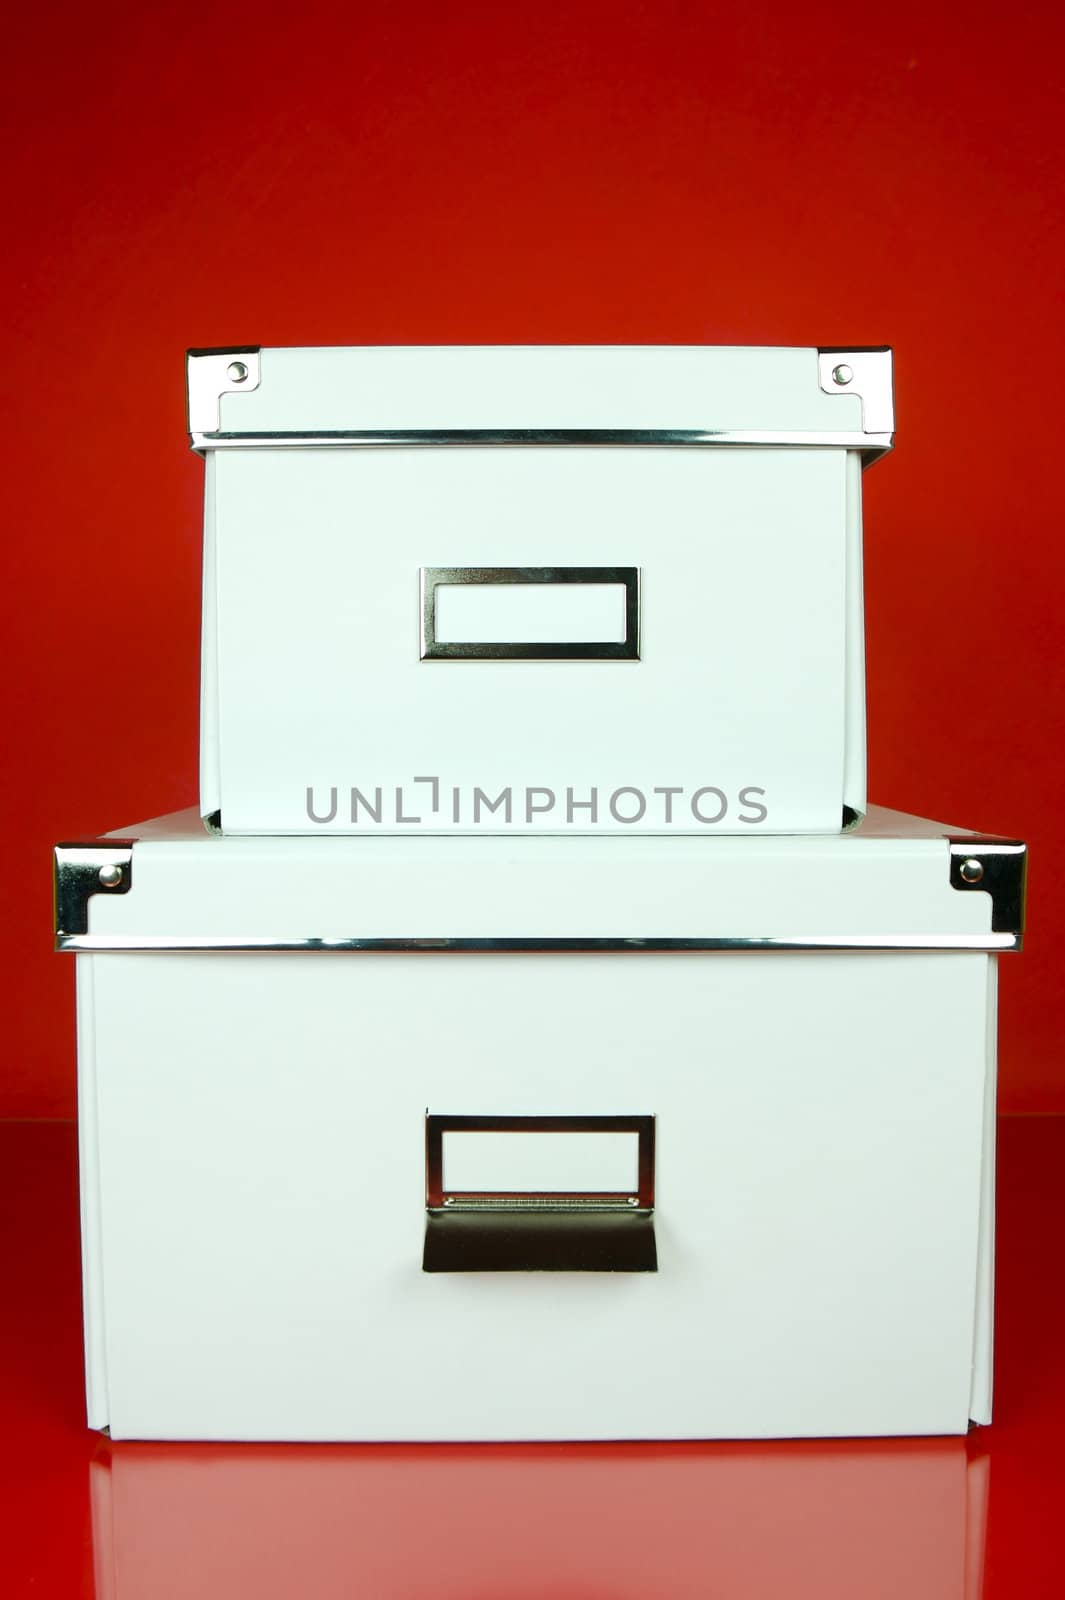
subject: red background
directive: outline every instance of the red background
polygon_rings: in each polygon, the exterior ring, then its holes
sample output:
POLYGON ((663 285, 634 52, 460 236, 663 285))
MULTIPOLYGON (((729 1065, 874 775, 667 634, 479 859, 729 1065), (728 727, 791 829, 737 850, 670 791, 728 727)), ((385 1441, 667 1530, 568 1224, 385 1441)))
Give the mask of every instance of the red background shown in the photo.
POLYGON ((893 344, 897 360, 898 450, 865 478, 872 797, 959 824, 1028 837, 1035 850, 1028 950, 1003 962, 1003 1109, 1065 1111, 1059 1052, 1057 932, 1065 880, 1054 868, 1062 816, 1061 531, 1052 463, 1061 453, 1062 100, 1055 86, 1065 37, 1061 7, 738 5, 586 0, 530 8, 487 3, 189 7, 120 3, 103 6, 29 4, 8 20, 3 104, 7 198, 5 755, 7 1067, 0 1081, 0 1116, 65 1117, 73 1112, 73 962, 50 955, 49 846, 191 803, 195 794, 201 465, 184 447, 183 352, 188 345, 457 342, 893 344))

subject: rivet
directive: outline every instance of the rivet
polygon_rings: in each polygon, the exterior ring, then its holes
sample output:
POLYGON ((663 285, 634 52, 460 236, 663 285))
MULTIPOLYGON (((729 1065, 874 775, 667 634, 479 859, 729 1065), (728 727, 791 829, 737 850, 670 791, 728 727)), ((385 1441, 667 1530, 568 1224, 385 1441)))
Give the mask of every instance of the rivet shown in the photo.
POLYGON ((242 383, 248 378, 248 368, 246 364, 240 361, 234 361, 227 367, 227 376, 230 381, 236 383, 242 383))
POLYGON ((959 873, 964 882, 972 884, 979 882, 984 875, 984 865, 978 858, 967 858, 960 864, 959 873))
POLYGON ((115 864, 110 864, 100 867, 98 875, 100 884, 105 888, 114 888, 122 883, 124 875, 122 866, 115 864))
POLYGON ((844 386, 850 383, 854 376, 853 370, 848 364, 840 364, 833 369, 832 376, 834 382, 840 386, 844 386))

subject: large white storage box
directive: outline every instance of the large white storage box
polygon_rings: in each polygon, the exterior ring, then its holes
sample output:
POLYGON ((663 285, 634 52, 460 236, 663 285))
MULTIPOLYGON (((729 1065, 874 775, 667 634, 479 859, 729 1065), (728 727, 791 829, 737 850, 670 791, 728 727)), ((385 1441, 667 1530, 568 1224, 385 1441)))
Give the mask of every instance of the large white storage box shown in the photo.
POLYGON ((1018 946, 1025 848, 875 811, 855 832, 812 840, 410 839, 230 839, 204 834, 193 812, 57 853, 58 945, 78 953, 79 1067, 89 1421, 119 1437, 328 1440, 646 1438, 959 1433, 990 1416, 995 955, 1018 946))
POLYGON ((887 349, 561 348, 252 349, 192 352, 188 365, 190 434, 206 460, 201 809, 227 833, 534 832, 833 833, 866 807, 860 469, 892 444, 892 359, 887 349))

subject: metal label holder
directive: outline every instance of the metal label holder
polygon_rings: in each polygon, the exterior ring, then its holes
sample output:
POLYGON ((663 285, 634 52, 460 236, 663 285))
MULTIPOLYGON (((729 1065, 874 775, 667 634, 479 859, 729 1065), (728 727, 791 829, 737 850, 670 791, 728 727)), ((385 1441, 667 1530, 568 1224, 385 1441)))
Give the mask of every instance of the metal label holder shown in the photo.
POLYGON ((425 1272, 544 1271, 642 1272, 657 1270, 654 1209, 655 1117, 647 1116, 502 1117, 426 1115, 426 1229, 422 1265, 425 1272), (638 1178, 636 1190, 622 1193, 586 1192, 500 1192, 490 1193, 450 1192, 444 1187, 443 1138, 448 1131, 504 1133, 635 1133, 638 1140, 638 1178))
POLYGON ((522 567, 510 568, 422 567, 420 573, 422 633, 420 654, 422 660, 639 660, 640 572, 637 567, 522 567), (625 587, 625 638, 621 641, 579 642, 442 642, 437 639, 436 594, 438 587, 450 585, 612 585, 625 587))

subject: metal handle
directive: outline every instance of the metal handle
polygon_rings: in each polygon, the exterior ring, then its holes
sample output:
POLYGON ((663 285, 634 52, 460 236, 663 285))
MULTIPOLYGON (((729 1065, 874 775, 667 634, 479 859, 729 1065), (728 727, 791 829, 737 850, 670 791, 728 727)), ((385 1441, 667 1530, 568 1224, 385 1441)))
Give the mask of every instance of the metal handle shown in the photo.
POLYGON ((634 567, 530 567, 500 568, 423 567, 420 571, 422 634, 420 655, 423 660, 639 660, 640 570, 634 567), (544 641, 442 642, 437 637, 437 588, 450 585, 469 586, 502 585, 597 585, 622 586, 625 591, 625 637, 621 640, 556 642, 544 641))
POLYGON ((426 1229, 422 1269, 428 1272, 507 1271, 657 1271, 654 1211, 655 1118, 651 1116, 506 1117, 426 1115, 426 1229), (444 1137, 447 1132, 514 1134, 631 1133, 637 1136, 637 1187, 606 1191, 602 1189, 530 1190, 452 1190, 444 1183, 444 1137))

